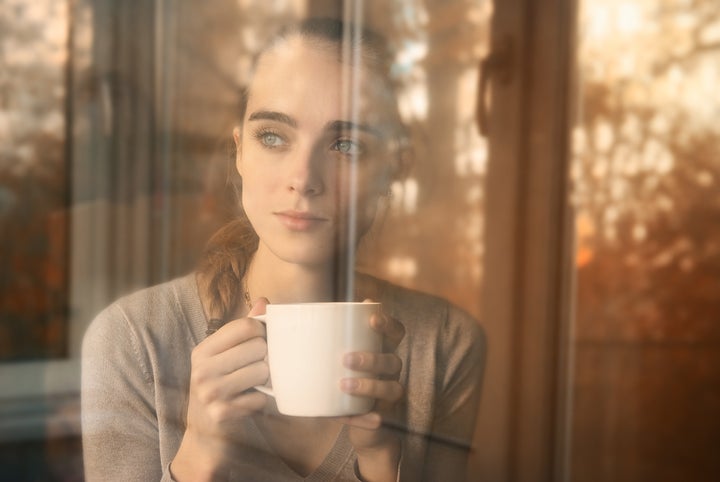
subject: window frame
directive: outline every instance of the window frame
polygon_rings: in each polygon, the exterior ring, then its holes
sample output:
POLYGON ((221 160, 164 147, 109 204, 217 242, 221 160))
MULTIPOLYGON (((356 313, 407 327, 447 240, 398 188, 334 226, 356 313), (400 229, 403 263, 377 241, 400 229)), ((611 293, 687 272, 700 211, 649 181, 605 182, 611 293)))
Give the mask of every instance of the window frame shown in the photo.
POLYGON ((485 277, 483 299, 483 323, 488 334, 489 350, 481 404, 469 474, 470 480, 517 481, 568 481, 571 361, 571 344, 574 236, 572 211, 568 201, 569 149, 573 92, 576 4, 575 0, 507 0, 495 3, 491 42, 494 47, 510 43, 512 72, 510 81, 492 78, 492 106, 502 106, 489 111, 489 160, 486 197, 485 277))

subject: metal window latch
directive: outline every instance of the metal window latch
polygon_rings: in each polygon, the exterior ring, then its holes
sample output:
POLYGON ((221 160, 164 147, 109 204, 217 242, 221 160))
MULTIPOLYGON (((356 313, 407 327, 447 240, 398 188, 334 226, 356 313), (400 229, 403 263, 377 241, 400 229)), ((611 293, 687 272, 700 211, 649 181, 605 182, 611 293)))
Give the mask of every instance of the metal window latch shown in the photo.
POLYGON ((493 78, 501 85, 508 85, 513 79, 513 51, 512 40, 508 35, 499 39, 493 46, 489 54, 482 59, 479 65, 479 71, 477 97, 476 104, 476 120, 481 137, 486 137, 488 133, 488 121, 489 113, 488 98, 488 90, 491 78, 493 78))

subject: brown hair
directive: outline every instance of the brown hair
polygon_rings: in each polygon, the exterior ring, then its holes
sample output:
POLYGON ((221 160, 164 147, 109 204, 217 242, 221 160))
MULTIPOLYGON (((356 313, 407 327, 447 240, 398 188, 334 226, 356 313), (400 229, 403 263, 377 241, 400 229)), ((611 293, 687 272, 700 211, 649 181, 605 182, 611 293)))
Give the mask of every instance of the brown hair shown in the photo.
MULTIPOLYGON (((244 287, 243 280, 250 261, 260 240, 241 206, 240 212, 236 219, 224 226, 213 235, 207 244, 201 258, 197 272, 197 280, 201 298, 209 318, 210 331, 213 331, 231 319, 237 312, 239 303, 244 299, 244 287)), ((329 44, 341 46, 347 41, 354 53, 358 53, 376 69, 384 72, 382 78, 389 79, 390 56, 384 39, 376 33, 336 19, 324 18, 311 18, 281 31, 270 44, 263 49, 255 61, 279 42, 296 35, 311 40, 317 40, 319 48, 329 44)), ((241 119, 244 115, 247 103, 247 92, 242 93, 239 112, 241 119)), ((399 146, 404 140, 404 132, 402 128, 397 137, 399 146)), ((241 186, 236 186, 239 203, 241 186)))

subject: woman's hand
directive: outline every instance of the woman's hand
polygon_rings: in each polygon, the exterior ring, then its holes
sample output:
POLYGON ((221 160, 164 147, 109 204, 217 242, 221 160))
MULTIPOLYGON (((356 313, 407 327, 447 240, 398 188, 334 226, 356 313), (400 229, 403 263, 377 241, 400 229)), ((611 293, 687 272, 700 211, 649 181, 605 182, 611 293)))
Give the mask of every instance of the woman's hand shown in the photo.
POLYGON ((344 363, 348 368, 367 373, 376 378, 358 378, 342 379, 341 384, 342 391, 352 394, 376 399, 375 409, 367 414, 343 418, 343 422, 350 426, 349 438, 358 456, 358 467, 363 480, 396 480, 400 453, 400 441, 396 434, 382 426, 384 419, 392 418, 395 406, 404 396, 404 387, 398 382, 403 363, 394 352, 405 335, 405 329, 400 322, 390 317, 380 314, 371 318, 370 322, 373 329, 383 335, 383 353, 360 352, 350 353, 345 356, 344 363))
POLYGON ((186 430, 178 452, 171 465, 171 471, 175 480, 210 480, 222 476, 231 457, 231 449, 241 432, 240 427, 244 418, 264 409, 268 399, 266 395, 250 389, 255 386, 264 384, 268 380, 269 370, 265 358, 267 351, 264 324, 250 317, 264 313, 267 300, 261 299, 253 307, 247 317, 229 322, 196 346, 191 355, 191 369, 186 430))

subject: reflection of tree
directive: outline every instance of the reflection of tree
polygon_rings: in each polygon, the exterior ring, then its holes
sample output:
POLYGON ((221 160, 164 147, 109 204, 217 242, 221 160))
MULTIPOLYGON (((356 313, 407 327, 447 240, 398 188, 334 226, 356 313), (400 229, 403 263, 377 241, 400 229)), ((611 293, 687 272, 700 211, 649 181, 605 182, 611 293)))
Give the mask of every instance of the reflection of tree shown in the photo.
POLYGON ((720 128, 705 112, 717 112, 720 102, 711 90, 706 97, 688 91, 703 89, 702 77, 710 66, 718 63, 720 44, 704 33, 720 26, 720 18, 714 1, 693 1, 693 9, 664 8, 648 9, 645 27, 615 42, 629 41, 617 59, 619 43, 597 47, 587 40, 583 55, 583 124, 578 134, 575 196, 580 215, 596 234, 580 241, 594 256, 580 271, 579 334, 604 333, 701 338, 710 335, 720 338, 720 326, 713 321, 720 309, 720 213, 720 128), (622 71, 623 54, 633 58, 635 69, 622 71), (646 32, 656 25, 676 27, 657 31, 653 36, 646 32), (691 28, 678 26, 677 18, 682 14, 691 28), (674 41, 682 47, 661 49, 674 41))
MULTIPOLYGON (((110 296, 152 281, 158 282, 191 270, 203 243, 218 226, 235 214, 236 201, 228 186, 233 179, 231 128, 237 120, 239 95, 248 79, 252 59, 278 27, 305 14, 342 15, 342 1, 312 0, 194 2, 187 0, 168 3, 156 11, 152 0, 137 2, 93 2, 92 23, 95 37, 88 51, 92 65, 85 99, 75 99, 78 111, 75 128, 82 127, 77 139, 88 144, 78 148, 74 160, 74 199, 90 202, 105 198, 111 203, 107 229, 114 241, 105 252, 110 296), (127 263, 127 256, 139 243, 157 255, 149 256, 147 262, 127 263)), ((380 230, 380 242, 367 244, 378 248, 363 268, 398 282, 447 296, 477 314, 481 256, 484 146, 475 132, 472 108, 478 60, 484 52, 491 3, 462 0, 447 2, 417 0, 409 2, 362 2, 368 24, 386 35, 399 55, 394 70, 416 154, 416 163, 405 186, 398 190, 380 230)), ((48 79, 26 72, 17 78, 38 80, 39 85, 48 85, 48 79)), ((34 120, 28 124, 35 130, 45 123, 34 120)), ((44 94, 59 96, 51 89, 41 89, 44 94)), ((34 161, 51 159, 34 154, 34 161)), ((43 38, 37 31, 27 37, 43 38)), ((62 85, 59 77, 50 84, 62 85)))
POLYGON ((404 284, 442 295, 478 314, 478 297, 480 278, 482 226, 482 186, 484 170, 481 159, 484 148, 475 131, 472 109, 477 66, 486 46, 487 30, 490 8, 489 2, 473 2, 461 0, 445 2, 427 0, 411 2, 379 2, 371 4, 369 23, 387 36, 397 53, 394 69, 403 113, 411 134, 415 156, 413 169, 409 175, 411 185, 397 190, 396 195, 412 197, 411 209, 403 208, 402 202, 396 203, 383 226, 380 258, 372 261, 374 271, 404 284))
POLYGON ((670 171, 651 181, 652 188, 647 187, 649 175, 628 176, 629 191, 635 197, 630 204, 637 204, 633 208, 622 211, 611 221, 604 220, 604 209, 582 211, 600 218, 595 221, 602 231, 605 224, 612 222, 614 240, 596 238, 590 241, 594 255, 591 262, 580 269, 578 315, 581 336, 610 336, 614 333, 620 337, 706 341, 710 338, 720 341, 720 327, 716 321, 720 310, 720 199, 717 182, 720 177, 720 137, 706 132, 696 135, 690 134, 683 140, 667 139, 667 147, 673 158, 678 160, 670 171))
POLYGON ((581 123, 575 133, 574 198, 578 213, 578 265, 573 426, 573 479, 605 481, 656 480, 710 480, 718 474, 717 438, 720 428, 717 410, 720 394, 720 127, 717 122, 720 100, 717 94, 720 59, 720 13, 715 0, 585 0, 580 54, 581 72, 581 123))
POLYGON ((67 33, 67 15, 65 2, 37 2, 7 1, 0 8, 0 359, 60 356, 66 352, 68 291, 66 282, 67 216, 67 164, 64 134, 65 121, 63 84, 67 33))
POLYGON ((172 117, 166 120, 170 124, 172 144, 171 164, 163 174, 169 178, 167 189, 173 197, 177 214, 170 221, 175 244, 161 248, 171 263, 161 275, 168 278, 182 274, 193 268, 203 245, 215 230, 237 214, 237 200, 231 185, 236 179, 233 168, 234 150, 231 133, 238 120, 240 96, 249 78, 253 59, 266 43, 281 27, 297 18, 303 2, 296 0, 265 2, 231 0, 219 2, 196 2, 185 0, 172 5, 172 33, 165 48, 169 67, 164 80, 164 88, 173 94, 171 109, 172 117))
MULTIPOLYGON (((716 32, 714 36, 710 31, 718 28, 718 6, 716 2, 705 0, 694 0, 690 2, 670 2, 659 10, 663 27, 667 25, 671 27, 672 19, 685 18, 691 25, 686 35, 689 40, 682 49, 675 49, 671 47, 665 50, 664 58, 656 65, 654 71, 657 76, 676 65, 684 66, 696 59, 698 55, 720 51, 720 39, 716 32)), ((672 36, 666 41, 673 42, 672 36)))

